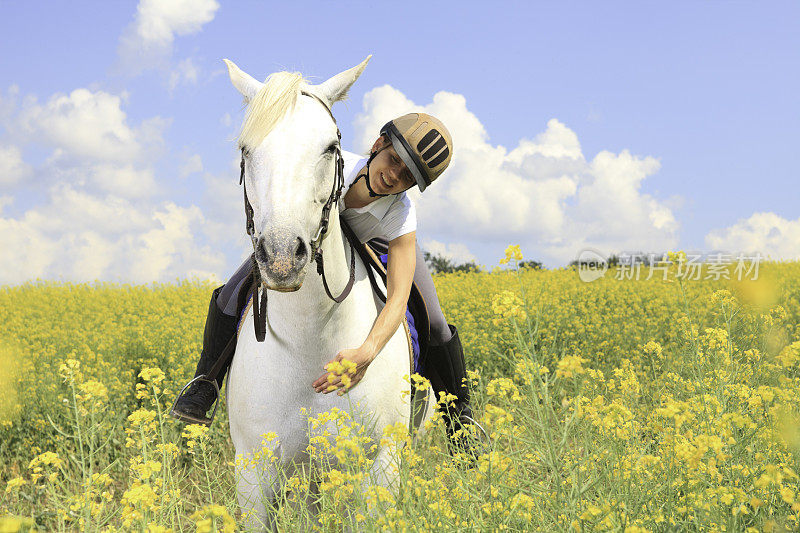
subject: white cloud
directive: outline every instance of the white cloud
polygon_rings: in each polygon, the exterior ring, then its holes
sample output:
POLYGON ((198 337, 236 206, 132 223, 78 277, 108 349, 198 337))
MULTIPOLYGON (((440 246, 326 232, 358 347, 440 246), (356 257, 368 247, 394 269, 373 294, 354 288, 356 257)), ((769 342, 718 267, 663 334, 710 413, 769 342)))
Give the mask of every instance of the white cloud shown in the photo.
POLYGON ((244 204, 242 187, 238 184, 239 166, 238 156, 231 159, 228 172, 220 176, 209 173, 205 173, 202 178, 204 188, 204 192, 201 204, 207 219, 203 229, 204 233, 211 243, 220 248, 232 245, 241 250, 252 250, 249 237, 245 232, 245 223, 244 204))
POLYGON ((0 196, 0 215, 4 214, 3 213, 3 209, 6 208, 4 207, 13 203, 13 198, 10 196, 0 196))
POLYGON ((13 113, 17 106, 17 102, 19 94, 19 87, 16 85, 11 85, 7 90, 5 95, 0 92, 0 124, 4 124, 13 113))
POLYGON ((471 253, 466 245, 462 243, 451 243, 447 244, 434 240, 430 240, 424 242, 421 246, 422 249, 429 252, 434 255, 438 255, 449 259, 457 264, 472 262, 478 263, 478 259, 475 255, 471 253))
POLYGON ((772 212, 758 212, 745 219, 739 220, 734 224, 726 228, 712 230, 705 236, 705 244, 713 250, 724 251, 735 254, 742 253, 748 254, 760 252, 764 258, 768 256, 773 259, 800 260, 800 218, 793 220, 788 220, 772 212))
POLYGON ((49 189, 47 203, 30 209, 18 218, 0 218, 0 249, 15 250, 0 263, 0 283, 15 284, 38 277, 76 281, 103 279, 141 283, 171 280, 189 275, 208 277, 225 269, 225 256, 198 242, 195 236, 205 221, 198 207, 183 208, 167 201, 155 206, 150 203, 141 206, 111 195, 97 196, 77 190, 68 185, 58 184, 49 189))
POLYGON ((202 157, 198 154, 194 154, 190 156, 186 156, 184 161, 180 168, 179 173, 180 177, 184 178, 194 173, 200 172, 203 170, 202 157))
POLYGON ((170 73, 169 78, 168 87, 171 94, 180 84, 196 84, 198 80, 200 71, 191 58, 186 58, 175 66, 170 73))
POLYGON ((47 144, 60 150, 59 156, 67 155, 78 158, 90 158, 101 161, 130 162, 139 159, 163 145, 162 133, 170 121, 157 116, 142 122, 138 128, 131 127, 122 108, 127 99, 127 94, 114 95, 101 91, 95 92, 82 88, 72 91, 69 95, 55 94, 42 106, 30 98, 22 107, 15 120, 17 133, 28 140, 47 144))
MULTIPOLYGON (((92 186, 100 190, 131 198, 139 198, 153 195, 159 190, 151 166, 164 150, 163 133, 171 121, 157 116, 141 121, 138 126, 130 125, 123 107, 128 95, 117 95, 80 88, 67 95, 55 94, 41 105, 34 96, 27 96, 15 113, 9 113, 3 122, 18 142, 43 146, 52 150, 42 167, 35 173, 37 182, 51 183, 64 182, 79 186, 92 186)), ((0 153, 0 167, 4 157, 0 153)))
POLYGON ((135 75, 149 68, 165 67, 172 54, 173 43, 176 36, 184 36, 199 32, 203 26, 213 20, 219 5, 216 0, 140 0, 135 18, 121 36, 118 51, 122 69, 128 74, 135 75))
MULTIPOLYGON (((156 181, 154 166, 163 150, 163 130, 170 122, 156 116, 131 126, 124 111, 125 96, 78 89, 67 95, 56 94, 43 104, 30 95, 8 108, 0 123, 22 147, 33 151, 45 149, 45 162, 29 170, 34 179, 26 180, 27 190, 40 201, 17 216, 2 210, 13 201, 11 196, 0 196, 0 250, 14 250, 0 261, 0 284, 16 284, 39 277, 75 281, 102 279, 140 283, 173 280, 177 277, 196 276, 215 279, 227 269, 224 253, 211 248, 204 237, 206 221, 198 206, 180 207, 165 197, 166 187, 156 181)), ((3 148, 0 152, 0 164, 17 170, 21 161, 20 150, 3 148)), ((203 168, 199 156, 187 157, 183 171, 203 168)))
POLYGON ((94 186, 100 190, 116 194, 126 198, 142 198, 154 195, 159 189, 156 183, 152 169, 137 169, 130 165, 97 164, 90 167, 87 173, 94 186))
POLYGON ((563 264, 575 258, 579 250, 586 246, 603 247, 609 254, 633 247, 658 250, 675 247, 678 226, 669 203, 640 192, 642 181, 658 171, 659 163, 655 158, 635 156, 624 150, 618 154, 602 151, 590 161, 586 160, 576 133, 557 119, 551 119, 543 130, 519 141, 512 149, 490 143, 488 134, 478 118, 469 110, 462 95, 441 91, 435 94, 431 103, 419 106, 388 84, 368 91, 364 97, 362 111, 355 117, 356 151, 367 151, 386 120, 409 112, 420 111, 434 115, 446 124, 453 138, 454 148, 453 160, 445 174, 422 195, 414 188, 409 194, 416 203, 422 235, 434 235, 442 241, 518 243, 547 255, 552 262, 563 264))
POLYGON ((5 146, 0 145, 0 186, 9 187, 17 184, 30 174, 30 167, 23 161, 21 151, 15 145, 5 146))

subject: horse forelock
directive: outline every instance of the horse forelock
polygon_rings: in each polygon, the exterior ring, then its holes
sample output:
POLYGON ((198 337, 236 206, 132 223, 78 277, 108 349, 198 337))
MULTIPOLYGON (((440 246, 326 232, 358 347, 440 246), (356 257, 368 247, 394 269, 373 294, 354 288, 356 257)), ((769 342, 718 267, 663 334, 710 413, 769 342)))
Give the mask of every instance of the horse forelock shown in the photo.
POLYGON ((301 87, 306 83, 301 74, 297 72, 278 72, 271 75, 256 95, 249 102, 244 123, 238 139, 238 144, 240 148, 251 151, 257 148, 287 113, 291 112, 294 108, 301 91, 301 87))

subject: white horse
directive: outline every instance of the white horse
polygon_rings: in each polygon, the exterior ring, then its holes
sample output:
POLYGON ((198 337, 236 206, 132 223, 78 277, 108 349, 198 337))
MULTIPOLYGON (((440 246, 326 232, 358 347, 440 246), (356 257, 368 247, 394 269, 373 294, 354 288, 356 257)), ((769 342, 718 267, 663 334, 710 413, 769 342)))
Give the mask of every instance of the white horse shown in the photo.
MULTIPOLYGON (((268 296, 266 339, 259 343, 254 335, 252 305, 245 314, 228 378, 227 395, 231 435, 238 457, 248 457, 263 447, 262 435, 272 431, 278 436, 270 445, 277 461, 237 465, 237 492, 242 511, 249 511, 248 529, 272 528, 271 509, 290 470, 310 465, 307 449, 311 437, 332 429, 330 425, 310 431, 307 419, 337 407, 350 413, 354 420, 372 421, 370 438, 378 447, 368 474, 371 483, 393 488, 394 476, 389 449, 379 444, 384 426, 408 422, 411 408, 408 399, 409 349, 402 325, 371 364, 361 382, 344 395, 315 393, 312 384, 324 371, 323 366, 341 350, 359 346, 367 336, 382 304, 373 294, 364 265, 356 254, 355 282, 348 297, 339 305, 329 298, 315 270, 308 274, 311 257, 309 246, 319 228, 322 210, 334 183, 338 129, 329 112, 331 104, 343 98, 369 62, 369 56, 362 63, 318 85, 309 85, 297 74, 275 73, 262 84, 226 59, 231 81, 249 105, 240 140, 245 156, 245 186, 253 211, 253 237, 262 283, 262 298, 268 296)), ((321 243, 326 278, 332 294, 339 294, 349 280, 350 248, 340 228, 337 205, 332 206, 328 229, 321 243)))

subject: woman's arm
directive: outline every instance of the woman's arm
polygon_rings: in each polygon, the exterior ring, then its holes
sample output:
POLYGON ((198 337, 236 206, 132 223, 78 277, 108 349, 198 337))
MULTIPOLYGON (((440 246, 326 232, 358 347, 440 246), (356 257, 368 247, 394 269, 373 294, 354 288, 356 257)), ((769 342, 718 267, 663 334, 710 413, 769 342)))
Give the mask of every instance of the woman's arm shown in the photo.
POLYGON ((389 242, 387 273, 387 301, 385 306, 381 311, 363 345, 374 358, 382 349, 397 329, 405 313, 413 280, 416 263, 415 231, 401 236, 389 242))
POLYGON ((336 373, 327 371, 312 385, 317 392, 329 392, 328 388, 331 384, 338 389, 343 383, 346 390, 360 382, 369 365, 396 331, 405 313, 416 265, 415 231, 396 238, 389 242, 387 273, 387 300, 365 341, 359 348, 342 350, 330 363, 348 360, 355 364, 355 370, 349 373, 349 379, 343 379, 336 373))

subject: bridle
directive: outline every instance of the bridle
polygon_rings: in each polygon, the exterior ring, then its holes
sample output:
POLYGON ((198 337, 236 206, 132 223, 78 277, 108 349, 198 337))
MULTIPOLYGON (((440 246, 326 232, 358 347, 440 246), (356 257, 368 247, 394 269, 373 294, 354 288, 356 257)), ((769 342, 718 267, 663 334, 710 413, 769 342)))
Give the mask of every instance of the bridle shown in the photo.
MULTIPOLYGON (((331 209, 339 199, 344 185, 344 162, 341 152, 341 133, 335 118, 327 104, 317 96, 309 92, 301 91, 301 95, 312 97, 324 107, 337 127, 337 142, 335 146, 335 176, 329 197, 323 207, 321 218, 317 231, 310 243, 311 253, 311 261, 317 263, 317 272, 322 278, 326 293, 330 299, 337 303, 341 303, 349 294, 354 283, 355 265, 355 255, 352 243, 350 243, 350 266, 348 283, 339 296, 335 297, 331 294, 324 272, 323 257, 321 246, 322 241, 327 234, 331 209)), ((253 216, 254 212, 247 196, 245 180, 245 148, 242 148, 242 156, 240 166, 240 183, 243 187, 246 219, 246 229, 253 245, 254 253, 251 257, 253 281, 251 291, 253 299, 254 319, 254 324, 257 341, 261 342, 265 339, 266 327, 266 315, 267 287, 264 287, 263 298, 259 299, 258 288, 262 284, 255 257, 257 242, 255 235, 253 216)))

